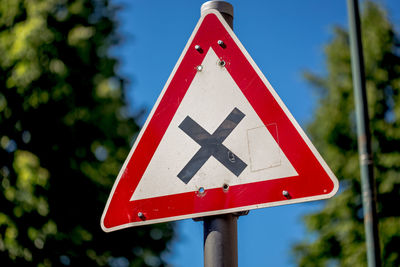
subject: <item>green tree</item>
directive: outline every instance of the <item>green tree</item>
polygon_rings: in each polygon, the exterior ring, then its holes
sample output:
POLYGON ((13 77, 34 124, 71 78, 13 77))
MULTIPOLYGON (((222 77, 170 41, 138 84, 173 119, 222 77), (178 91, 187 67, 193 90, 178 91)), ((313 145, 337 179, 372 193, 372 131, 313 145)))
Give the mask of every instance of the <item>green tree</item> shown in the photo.
POLYGON ((0 262, 2 266, 18 265, 57 266, 61 265, 84 266, 104 265, 125 266, 129 262, 131 266, 156 266, 165 264, 160 257, 172 235, 171 226, 164 224, 148 227, 135 228, 108 234, 102 233, 99 222, 108 194, 121 166, 127 155, 134 135, 138 127, 128 112, 124 99, 125 80, 115 73, 117 61, 108 54, 110 46, 117 43, 118 37, 115 33, 116 23, 114 19, 116 9, 105 0, 29 0, 0 0, 0 189, 0 262))
MULTIPOLYGON (((333 40, 325 47, 327 71, 326 75, 306 73, 306 77, 318 90, 320 99, 314 118, 308 129, 314 142, 340 181, 340 190, 339 194, 325 202, 323 209, 304 218, 306 226, 310 233, 309 239, 297 244, 294 248, 297 264, 301 266, 366 266, 366 254, 359 169, 353 92, 348 32, 340 27, 335 27, 333 40)), ((400 210, 398 206, 400 198, 400 53, 399 40, 385 10, 371 1, 364 2, 361 18, 365 65, 367 93, 371 132, 373 137, 372 144, 374 155, 376 181, 377 185, 380 240, 382 247, 383 266, 400 266, 400 210)))

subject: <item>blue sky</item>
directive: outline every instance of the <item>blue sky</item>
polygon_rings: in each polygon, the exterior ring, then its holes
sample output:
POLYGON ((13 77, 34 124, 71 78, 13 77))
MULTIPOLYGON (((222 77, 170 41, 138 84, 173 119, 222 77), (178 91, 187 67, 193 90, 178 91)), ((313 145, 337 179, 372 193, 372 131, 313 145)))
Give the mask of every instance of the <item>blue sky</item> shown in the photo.
MULTIPOLYGON (((325 73, 324 56, 324 45, 331 40, 333 25, 340 25, 347 28, 347 16, 346 1, 330 0, 324 1, 316 0, 298 1, 294 0, 246 1, 233 0, 229 1, 234 7, 234 32, 299 123, 303 126, 311 119, 317 98, 313 90, 302 77, 302 72, 308 70, 321 74, 325 73)), ((133 112, 145 107, 146 115, 141 122, 142 123, 156 101, 196 24, 200 16, 200 7, 205 1, 192 0, 188 1, 171 0, 167 1, 123 0, 112 0, 122 7, 117 16, 120 24, 119 32, 123 39, 122 43, 111 52, 120 59, 119 73, 129 81, 127 95, 130 106, 133 112)), ((319 202, 297 204, 251 211, 249 215, 240 217, 238 224, 239 266, 295 266, 290 253, 291 246, 294 242, 312 237, 304 231, 301 216, 318 209, 324 202, 319 202)), ((170 264, 177 267, 192 266, 203 266, 203 232, 202 223, 189 220, 177 222, 177 236, 165 257, 170 264)), ((380 0, 382 4, 388 8, 390 16, 396 24, 400 26, 400 2, 396 0, 380 0)))

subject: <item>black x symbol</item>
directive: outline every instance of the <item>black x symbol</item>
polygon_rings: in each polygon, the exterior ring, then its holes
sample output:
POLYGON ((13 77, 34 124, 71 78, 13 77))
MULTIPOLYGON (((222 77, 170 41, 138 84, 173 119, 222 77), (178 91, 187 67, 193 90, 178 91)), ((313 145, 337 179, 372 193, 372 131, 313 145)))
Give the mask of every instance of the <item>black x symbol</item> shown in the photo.
POLYGON ((240 176, 241 172, 248 166, 242 160, 225 147, 222 143, 244 117, 245 115, 239 109, 235 108, 233 110, 221 124, 212 135, 211 135, 197 123, 188 116, 187 116, 178 127, 182 130, 202 147, 197 152, 177 176, 186 184, 188 183, 197 172, 212 155, 215 158, 236 176, 240 176))

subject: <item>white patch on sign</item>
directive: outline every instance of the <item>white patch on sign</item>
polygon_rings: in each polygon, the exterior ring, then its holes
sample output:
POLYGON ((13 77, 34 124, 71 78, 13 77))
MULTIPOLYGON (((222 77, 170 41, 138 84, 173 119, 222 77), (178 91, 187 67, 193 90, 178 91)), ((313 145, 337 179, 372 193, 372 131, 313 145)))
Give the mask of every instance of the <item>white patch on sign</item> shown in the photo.
POLYGON ((247 130, 248 143, 249 147, 250 165, 251 171, 259 171, 265 169, 279 166, 281 163, 281 157, 277 157, 280 153, 281 150, 273 138, 270 138, 270 133, 266 127, 262 126, 257 128, 247 130))
POLYGON ((152 158, 130 201, 195 191, 202 187, 206 190, 213 188, 221 188, 225 183, 230 186, 274 179, 297 176, 298 174, 280 148, 271 134, 256 113, 226 69, 218 64, 219 60, 214 51, 210 48, 202 63, 203 69, 197 73, 190 86, 152 158), (222 143, 248 165, 238 178, 216 159, 212 155, 187 184, 181 181, 177 176, 200 148, 198 144, 178 127, 188 115, 210 134, 214 132, 236 106, 245 116, 222 143))

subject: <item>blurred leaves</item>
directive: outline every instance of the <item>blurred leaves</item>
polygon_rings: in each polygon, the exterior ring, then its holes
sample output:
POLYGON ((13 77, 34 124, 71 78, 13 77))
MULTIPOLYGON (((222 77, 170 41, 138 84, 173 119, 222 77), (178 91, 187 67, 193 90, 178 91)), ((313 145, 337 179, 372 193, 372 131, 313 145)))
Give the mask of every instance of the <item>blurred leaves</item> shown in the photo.
POLYGON ((138 130, 138 126, 129 114, 125 101, 125 80, 116 73, 118 62, 107 54, 109 47, 118 43, 118 37, 115 33, 115 8, 106 0, 29 0, 0 0, 0 189, 0 261, 2 266, 56 266, 60 265, 73 266, 119 266, 157 266, 164 265, 161 255, 173 233, 170 225, 164 224, 124 230, 110 234, 102 233, 100 226, 100 218, 112 185, 129 151, 132 139, 138 130))
MULTIPOLYGON (((306 72, 305 77, 312 85, 316 86, 320 99, 313 120, 309 125, 308 129, 314 143, 340 181, 340 191, 338 195, 326 201, 323 209, 318 212, 305 216, 304 221, 310 234, 309 239, 297 244, 294 248, 294 252, 298 266, 366 266, 366 249, 364 233, 363 217, 357 146, 357 142, 349 41, 347 30, 335 26, 332 41, 325 47, 327 75, 319 75, 306 72)), ((382 246, 382 266, 400 266, 400 214, 397 204, 400 199, 400 112, 400 62, 399 35, 395 33, 394 27, 389 20, 386 11, 374 2, 366 1, 363 6, 362 19, 362 32, 366 77, 366 82, 371 131, 373 136, 372 145, 374 154, 375 176, 377 185, 380 239, 382 246)))

